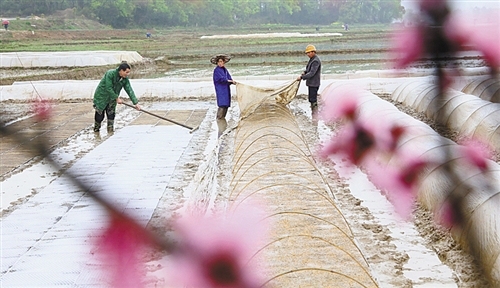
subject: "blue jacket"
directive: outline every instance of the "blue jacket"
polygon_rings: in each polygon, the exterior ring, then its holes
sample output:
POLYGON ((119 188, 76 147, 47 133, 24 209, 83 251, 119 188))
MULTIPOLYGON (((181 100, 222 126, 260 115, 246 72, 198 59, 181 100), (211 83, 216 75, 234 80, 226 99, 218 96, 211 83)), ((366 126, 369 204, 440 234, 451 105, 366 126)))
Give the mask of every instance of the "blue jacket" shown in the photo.
POLYGON ((217 102, 217 107, 230 107, 231 101, 231 96, 230 85, 233 84, 227 81, 232 80, 231 76, 227 69, 216 66, 213 73, 213 80, 216 94, 217 102))

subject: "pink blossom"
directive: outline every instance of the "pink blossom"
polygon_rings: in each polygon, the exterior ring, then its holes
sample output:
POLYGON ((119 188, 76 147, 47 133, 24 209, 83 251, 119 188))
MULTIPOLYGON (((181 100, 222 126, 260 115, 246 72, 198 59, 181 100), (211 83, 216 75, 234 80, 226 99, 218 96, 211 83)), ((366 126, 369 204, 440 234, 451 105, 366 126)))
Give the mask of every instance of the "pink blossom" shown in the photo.
POLYGON ((402 126, 395 124, 397 125, 392 126, 390 130, 392 141, 393 143, 398 142, 402 135, 406 132, 406 128, 402 126))
POLYGON ((382 166, 372 160, 371 161, 367 161, 365 165, 369 173, 370 179, 375 186, 387 192, 387 197, 395 207, 395 211, 404 218, 408 218, 412 211, 416 197, 418 188, 418 177, 422 171, 422 169, 429 163, 419 158, 414 158, 402 157, 398 162, 402 164, 397 167, 382 166))
POLYGON ((174 285, 193 287, 219 287, 234 288, 238 287, 248 288, 259 287, 263 282, 260 273, 250 260, 262 245, 264 224, 260 215, 255 208, 240 207, 234 214, 224 217, 218 214, 212 217, 192 216, 186 216, 180 219, 174 226, 179 235, 180 249, 173 254, 171 273, 171 279, 174 285))
POLYGON ((492 153, 488 148, 487 145, 475 139, 471 139, 464 142, 459 150, 463 157, 470 163, 484 172, 488 169, 488 165, 487 160, 491 157, 492 153))
POLYGON ((36 100, 33 104, 33 108, 36 118, 40 121, 45 120, 50 118, 52 112, 52 108, 51 103, 47 100, 36 100))
POLYGON ((394 33, 391 39, 392 44, 390 52, 392 56, 391 56, 395 61, 395 69, 401 69, 407 67, 411 63, 417 60, 424 52, 424 41, 423 28, 418 26, 416 27, 410 27, 400 31, 394 33))
POLYGON ((447 201, 445 202, 444 202, 440 209, 436 212, 434 217, 438 220, 435 221, 446 228, 451 228, 458 223, 459 223, 455 210, 451 204, 447 201))
POLYGON ((467 25, 470 21, 465 20, 467 16, 456 13, 454 13, 449 16, 445 22, 444 27, 445 36, 452 42, 463 48, 466 45, 470 42, 471 36, 474 32, 471 26, 467 25))
POLYGON ((476 49, 483 54, 485 61, 492 67, 496 67, 500 66, 500 32, 498 28, 500 25, 497 15, 485 16, 487 18, 494 19, 493 23, 473 25, 469 25, 476 21, 462 14, 452 14, 447 20, 444 26, 446 37, 460 46, 471 45, 476 49))
POLYGON ((333 137, 331 141, 324 146, 320 153, 321 156, 325 158, 329 155, 339 153, 345 155, 351 163, 357 165, 361 163, 366 156, 368 154, 374 150, 375 144, 375 139, 373 133, 365 127, 356 123, 347 125, 342 128, 337 135, 333 137))
POLYGON ((140 258, 148 245, 153 243, 143 228, 131 220, 117 215, 113 215, 108 226, 102 233, 96 243, 97 247, 96 251, 99 252, 102 259, 110 275, 111 283, 112 287, 145 287, 142 279, 145 274, 143 264, 140 258))
POLYGON ((424 167, 428 165, 428 162, 420 158, 415 158, 407 160, 399 171, 399 181, 404 185, 411 188, 416 186, 419 175, 424 167))
POLYGON ((483 55, 485 60, 491 67, 498 68, 500 65, 500 36, 498 18, 497 14, 494 19, 498 19, 496 23, 480 27, 474 31, 471 36, 471 43, 477 50, 481 51, 483 55))
POLYGON ((325 89, 324 95, 325 102, 324 107, 321 114, 322 119, 328 122, 333 122, 338 120, 342 118, 346 118, 352 120, 356 117, 356 110, 358 103, 357 99, 359 94, 357 89, 351 87, 347 88, 343 87, 343 88, 336 89, 332 92, 328 92, 332 90, 325 89), (336 93, 338 96, 333 97, 329 94, 336 93))
POLYGON ((388 126, 387 123, 381 121, 379 122, 374 122, 370 123, 375 126, 372 130, 376 136, 376 140, 378 148, 381 152, 385 152, 394 153, 401 138, 406 132, 406 128, 402 126, 395 124, 391 126, 388 126))

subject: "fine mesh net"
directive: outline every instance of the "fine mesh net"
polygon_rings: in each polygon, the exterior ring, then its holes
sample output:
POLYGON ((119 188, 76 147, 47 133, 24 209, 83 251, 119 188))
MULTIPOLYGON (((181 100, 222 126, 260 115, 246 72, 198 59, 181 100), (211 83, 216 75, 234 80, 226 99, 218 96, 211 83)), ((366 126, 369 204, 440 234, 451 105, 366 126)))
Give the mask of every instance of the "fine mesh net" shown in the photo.
POLYGON ((264 217, 272 223, 269 238, 250 260, 249 264, 269 263, 262 287, 379 287, 370 272, 367 262, 355 241, 351 230, 340 210, 336 205, 332 190, 324 176, 316 165, 308 144, 293 115, 286 105, 295 97, 300 81, 295 81, 275 89, 264 89, 242 84, 237 85, 238 98, 242 117, 235 133, 234 154, 228 200, 229 211, 236 211, 246 203, 254 201, 265 205, 266 211, 264 217))
POLYGON ((286 105, 291 102, 296 95, 301 81, 293 81, 293 82, 285 84, 277 88, 261 88, 239 83, 236 85, 237 93, 237 97, 239 105, 241 118, 244 118, 253 112, 263 103, 268 101, 286 105))

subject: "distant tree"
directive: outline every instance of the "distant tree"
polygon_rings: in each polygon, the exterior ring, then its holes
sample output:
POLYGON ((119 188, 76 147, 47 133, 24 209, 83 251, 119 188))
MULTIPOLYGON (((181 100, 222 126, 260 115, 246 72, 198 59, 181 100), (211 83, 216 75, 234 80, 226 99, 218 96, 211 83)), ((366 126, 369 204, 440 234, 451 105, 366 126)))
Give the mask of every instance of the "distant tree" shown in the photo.
POLYGON ((132 0, 115 0, 111 1, 101 0, 91 0, 91 8, 93 13, 101 23, 110 25, 116 28, 124 28, 130 25, 133 19, 133 12, 135 11, 138 1, 132 0))
POLYGON ((321 3, 319 16, 322 22, 322 23, 329 24, 338 21, 339 17, 339 12, 342 2, 341 0, 322 0, 321 3))
POLYGON ((166 5, 165 1, 160 0, 148 0, 144 1, 138 2, 133 13, 134 24, 143 27, 158 25, 167 25, 167 18, 171 15, 169 7, 166 5))
POLYGON ((46 14, 47 15, 51 14, 58 10, 63 10, 67 8, 71 8, 75 4, 73 0, 12 0, 0 0, 0 7, 2 14, 6 13, 19 16, 36 15, 46 14))
POLYGON ((52 14, 56 11, 75 7, 75 12, 116 28, 134 27, 169 26, 228 26, 237 24, 252 23, 314 24, 329 24, 338 20, 349 23, 387 23, 395 19, 400 19, 404 12, 400 0, 255 0, 114 0, 0 0, 0 6, 3 15, 25 16, 30 15, 52 14))
POLYGON ((248 20, 252 18, 252 16, 257 15, 260 11, 260 0, 234 0, 233 3, 233 8, 234 18, 236 22, 241 23, 247 22, 248 20))
POLYGON ((170 25, 175 26, 180 25, 184 26, 185 25, 190 25, 189 20, 190 18, 193 14, 193 6, 188 3, 184 3, 183 1, 177 0, 166 0, 166 2, 170 10, 169 10, 171 14, 169 18, 170 18, 170 25))
POLYGON ((382 23, 389 23, 396 19, 401 19, 405 13, 405 8, 401 5, 401 1, 381 1, 379 6, 380 8, 377 14, 377 22, 382 23))
POLYGON ((300 2, 304 1, 294 0, 277 0, 275 1, 270 0, 266 1, 260 1, 260 11, 259 15, 265 22, 282 23, 289 23, 293 15, 301 10, 300 2))
POLYGON ((337 0, 304 0, 300 1, 300 11, 293 15, 293 24, 329 24, 338 20, 339 14, 339 10, 341 6, 343 1, 337 0))
POLYGON ((194 1, 195 6, 192 17, 190 20, 190 25, 195 23, 198 25, 208 26, 212 25, 219 26, 228 26, 234 24, 233 1, 231 0, 207 0, 205 1, 194 1))
POLYGON ((401 0, 373 0, 369 1, 361 0, 350 0, 343 3, 340 8, 339 20, 348 23, 390 23, 392 20, 401 18, 404 11, 401 5, 401 0))

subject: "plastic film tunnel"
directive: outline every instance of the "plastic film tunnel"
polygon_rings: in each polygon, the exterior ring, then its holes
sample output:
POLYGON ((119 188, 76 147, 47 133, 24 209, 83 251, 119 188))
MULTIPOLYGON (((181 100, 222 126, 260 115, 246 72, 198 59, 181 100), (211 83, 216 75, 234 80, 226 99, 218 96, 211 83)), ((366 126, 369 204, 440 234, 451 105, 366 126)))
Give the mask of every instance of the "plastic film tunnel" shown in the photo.
MULTIPOLYGON (((404 153, 414 155, 429 160, 432 164, 421 174, 421 184, 418 191, 418 201, 425 207, 431 211, 439 211, 446 199, 449 191, 454 191, 468 187, 464 196, 466 205, 465 210, 466 224, 463 230, 452 228, 453 237, 467 249, 471 238, 477 243, 475 250, 479 255, 481 265, 497 288, 500 284, 500 208, 500 167, 496 162, 488 160, 489 171, 483 174, 467 165, 462 165, 463 160, 459 150, 461 146, 450 140, 441 136, 426 124, 400 111, 393 105, 368 91, 361 91, 358 100, 358 112, 361 121, 381 121, 387 123, 396 123, 408 129, 397 147, 404 153), (443 168, 446 160, 457 168, 461 180, 458 184, 446 177, 443 168), (450 158, 445 158, 444 149, 448 149, 450 158)), ((411 83, 394 92, 393 97, 399 101, 415 105, 424 101, 433 102, 420 95, 434 95, 435 87, 426 86, 421 83, 411 83), (407 90, 407 97, 403 99, 396 97, 407 90), (415 91, 414 95, 408 91, 415 91)), ((341 97, 341 85, 330 85, 323 91, 322 96, 330 98, 341 97)), ((397 160, 392 157, 378 159, 384 165, 394 165, 397 160)), ((478 102, 470 97, 463 97, 470 102, 478 102)), ((470 127, 470 131, 476 131, 478 127, 470 127)), ((461 104, 449 105, 456 108, 461 104)), ((478 126, 482 124, 481 120, 476 122, 478 126)), ((470 122, 462 125, 470 125, 474 122, 470 122)), ((433 109, 429 104, 427 110, 433 109)), ((457 123, 450 123, 453 127, 457 123)), ((446 105, 437 105, 441 108, 446 105)), ((453 111, 458 109, 449 109, 453 111)))
POLYGON ((277 287, 310 287, 312 284, 317 287, 378 287, 345 219, 335 203, 331 189, 316 166, 307 143, 292 114, 286 105, 295 96, 300 82, 296 81, 277 89, 264 89, 237 83, 237 93, 241 114, 241 119, 235 133, 235 147, 229 204, 229 211, 236 209, 245 202, 254 199, 265 203, 269 212, 266 218, 273 224, 270 238, 265 245, 258 250, 251 262, 263 256, 270 265, 264 286, 277 287))
POLYGON ((467 85, 461 90, 463 93, 477 96, 483 100, 492 102, 496 103, 500 103, 500 80, 492 78, 488 76, 489 77, 481 77, 471 82, 467 85))
POLYGON ((441 97, 437 86, 421 81, 413 81, 400 85, 392 94, 392 99, 402 103, 406 106, 411 107, 418 111, 426 114, 426 116, 448 127, 453 131, 457 132, 459 137, 479 139, 485 143, 489 143, 494 150, 500 153, 500 104, 484 100, 474 95, 467 94, 453 89, 448 89, 443 97, 441 97))

